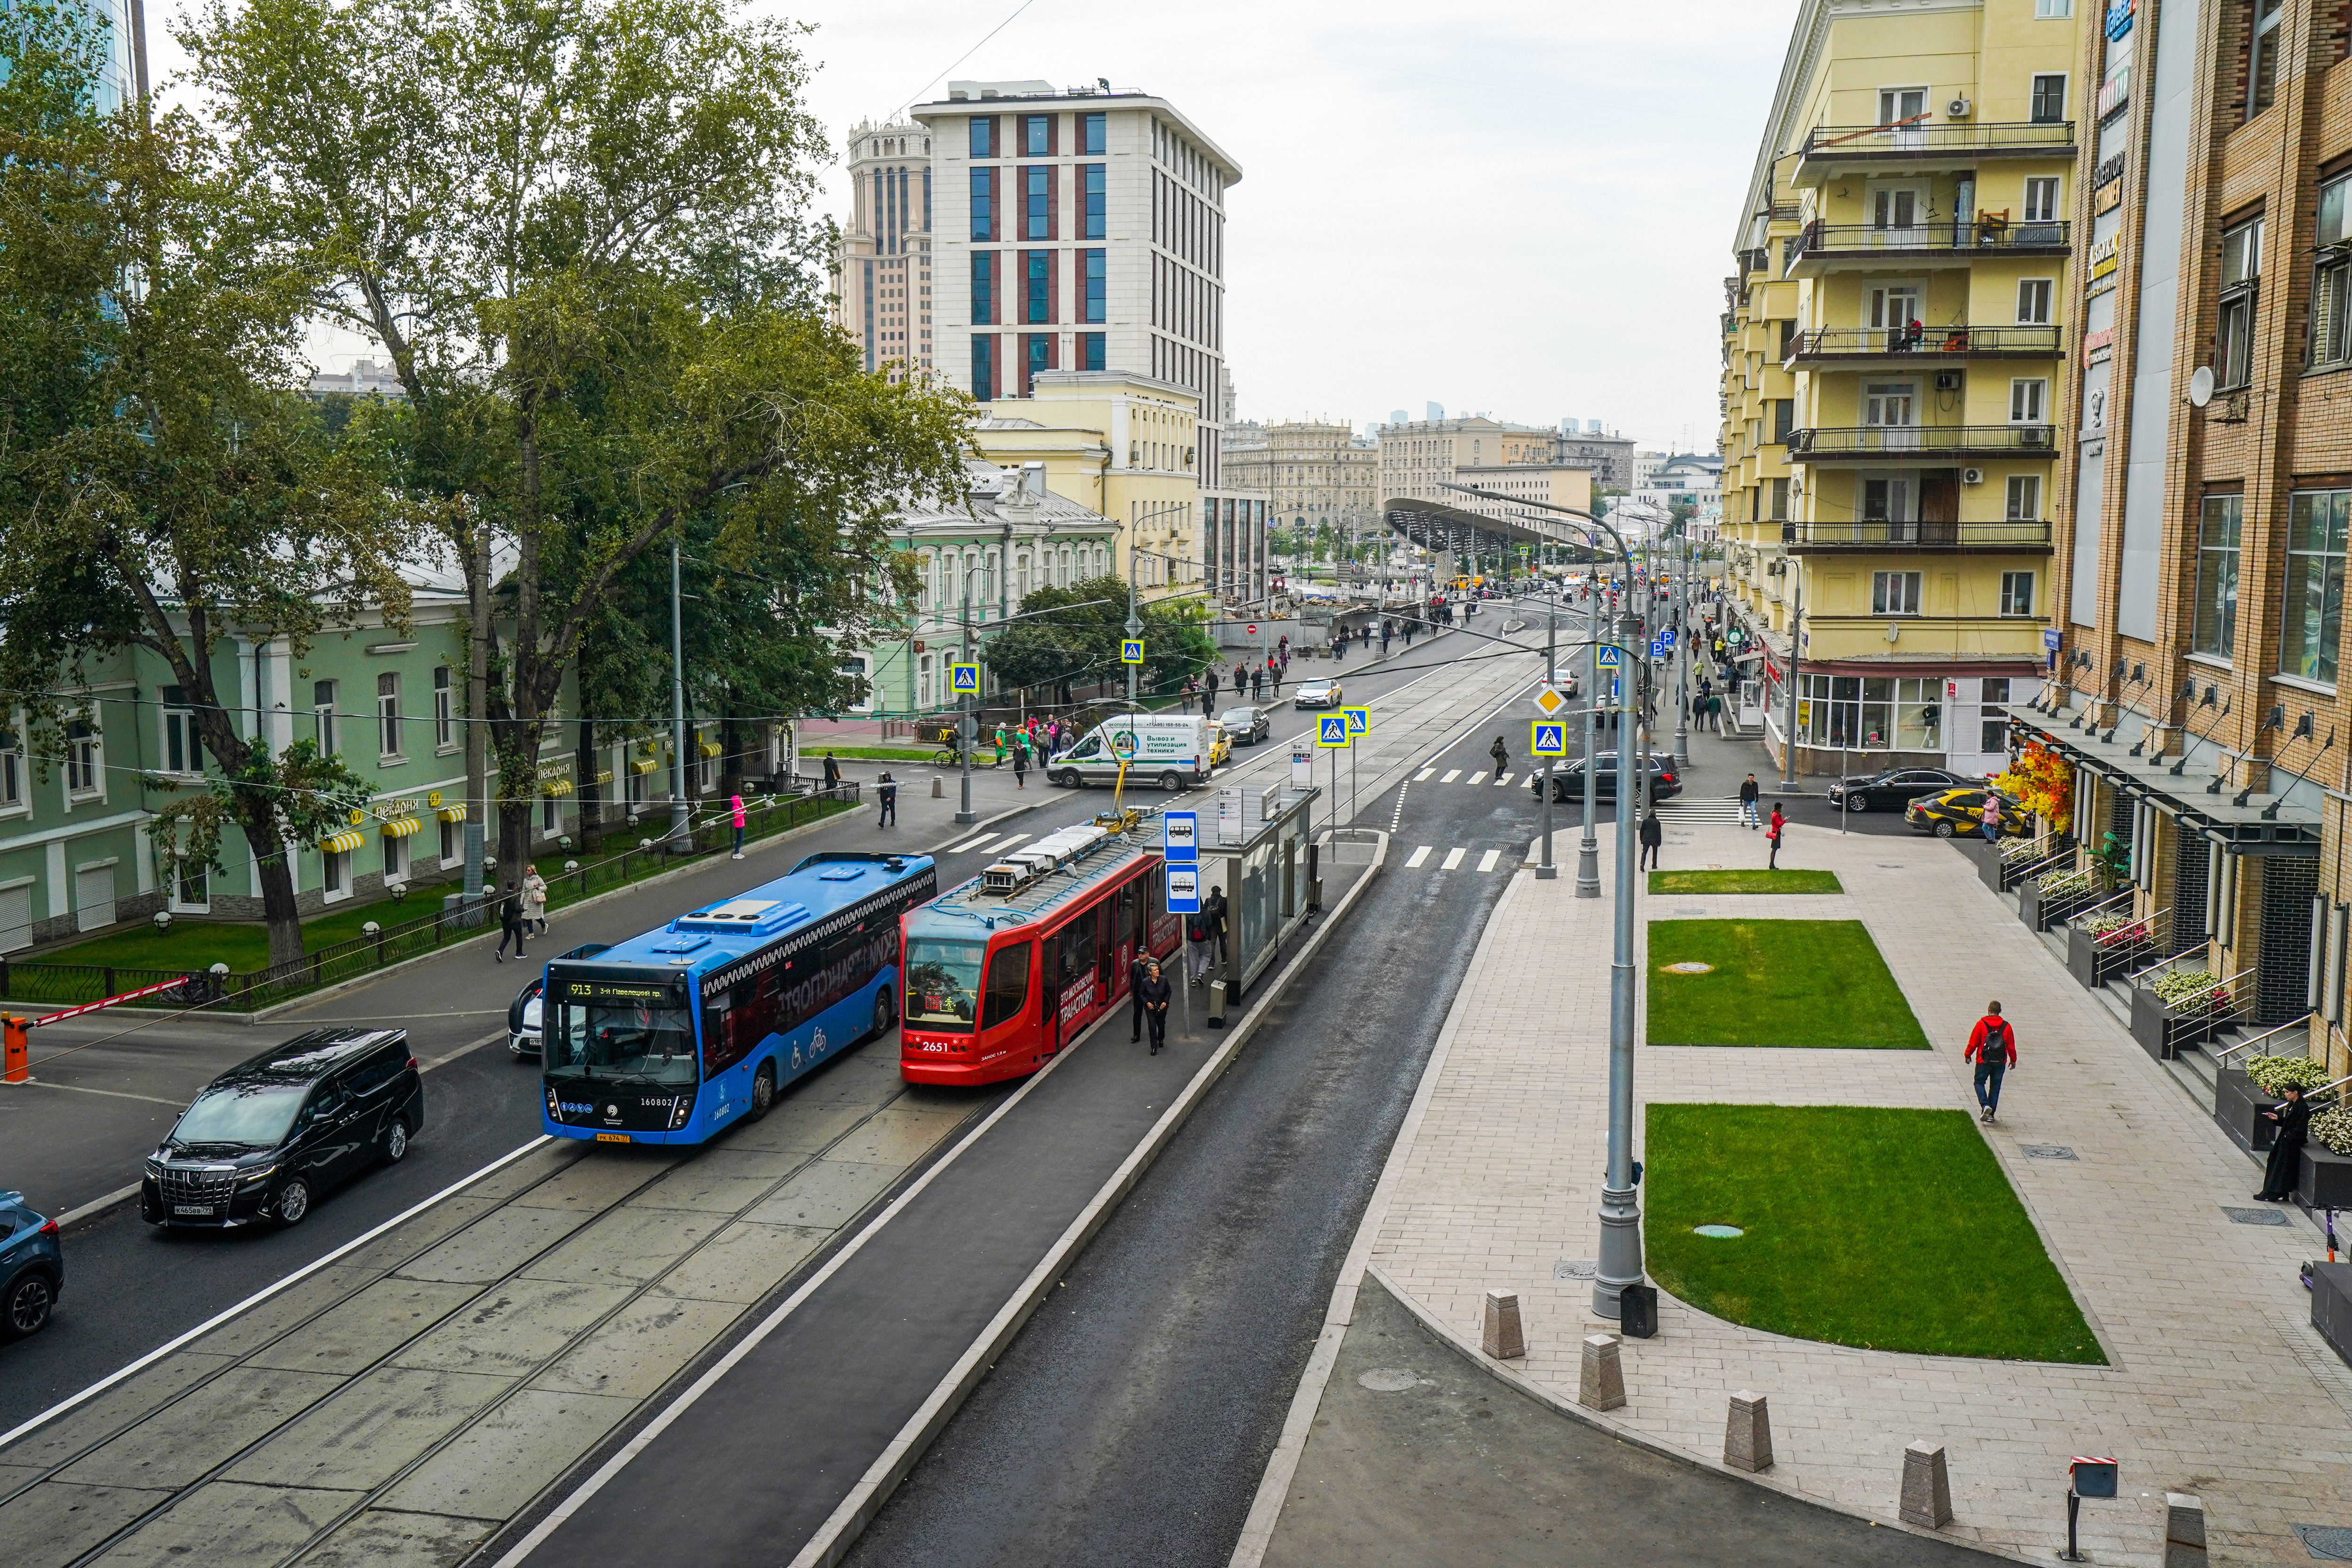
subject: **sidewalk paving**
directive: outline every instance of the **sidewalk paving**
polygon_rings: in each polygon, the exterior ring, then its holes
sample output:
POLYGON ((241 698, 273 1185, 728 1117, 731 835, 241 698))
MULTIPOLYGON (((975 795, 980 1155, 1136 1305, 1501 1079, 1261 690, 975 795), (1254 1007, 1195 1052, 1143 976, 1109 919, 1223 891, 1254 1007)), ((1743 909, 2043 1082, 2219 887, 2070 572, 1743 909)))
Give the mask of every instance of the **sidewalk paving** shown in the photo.
MULTIPOLYGON (((1730 1392, 1751 1387, 1770 1396, 1778 1464, 1759 1483, 1892 1525, 1905 1445, 1925 1437, 1948 1448, 1957 1542, 2044 1563, 2063 1542, 2068 1458, 2113 1453, 2123 1461, 2123 1496, 2083 1509, 2084 1546, 2097 1562, 2160 1564, 2165 1491, 2194 1492, 2205 1500, 2217 1563, 2308 1560, 2292 1523, 2352 1525, 2352 1375, 2310 1329, 2297 1268, 2322 1243, 2299 1214, 2284 1228, 2234 1224, 2224 1209, 2248 1207, 2255 1172, 2207 1117, 1982 887, 1969 863, 1937 842, 1791 826, 1782 864, 1835 869, 1847 892, 1810 898, 1668 896, 1643 915, 1862 920, 1935 1045, 1931 1052, 1638 1047, 1638 1100, 1972 1108, 1960 1047, 1987 995, 1998 993, 2021 1031, 2021 1062, 1988 1139, 2110 1358, 2107 1367, 1983 1361, 1848 1349, 1739 1328, 1662 1296, 1660 1337, 1623 1344, 1629 1405, 1595 1422, 1716 1467, 1730 1392), (2022 1145, 2067 1144, 2074 1160, 2028 1159, 2022 1145)), ((1559 1277, 1597 1251, 1596 1210, 1605 1151, 1609 900, 1577 901, 1572 882, 1518 878, 1457 1005, 1423 1118, 1391 1156, 1396 1179, 1370 1259, 1423 1310, 1475 1344, 1486 1289, 1517 1289, 1527 1318, 1527 1377, 1573 1401, 1581 1335, 1611 1328, 1591 1313, 1589 1280, 1559 1277)), ((1675 824, 1670 865, 1760 865, 1762 836, 1715 823, 1675 824)))

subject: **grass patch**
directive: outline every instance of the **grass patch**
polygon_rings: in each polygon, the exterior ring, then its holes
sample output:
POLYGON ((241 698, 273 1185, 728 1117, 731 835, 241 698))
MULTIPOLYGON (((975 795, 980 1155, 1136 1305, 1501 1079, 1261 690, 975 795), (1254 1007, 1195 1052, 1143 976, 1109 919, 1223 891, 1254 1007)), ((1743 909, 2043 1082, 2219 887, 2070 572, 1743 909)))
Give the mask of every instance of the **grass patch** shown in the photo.
POLYGON ((1677 894, 1842 894, 1843 887, 1834 872, 1818 869, 1744 869, 1658 870, 1648 873, 1648 892, 1653 895, 1677 894))
POLYGON ((2105 1364, 2105 1358, 1990 1148, 1962 1110, 1664 1103, 1646 1108, 1647 1262, 1659 1285, 1696 1307, 1733 1322, 1793 1337, 1869 1349, 1997 1359, 2105 1364), (1738 1226, 1740 1237, 1716 1239, 1693 1233, 1699 1224, 1738 1226))
POLYGON ((1865 928, 1860 921, 1685 920, 1649 922, 1648 1041, 1656 1045, 1928 1049, 1930 1045, 1865 928), (1706 973, 1671 973, 1667 966, 1686 962, 1710 965, 1706 973))

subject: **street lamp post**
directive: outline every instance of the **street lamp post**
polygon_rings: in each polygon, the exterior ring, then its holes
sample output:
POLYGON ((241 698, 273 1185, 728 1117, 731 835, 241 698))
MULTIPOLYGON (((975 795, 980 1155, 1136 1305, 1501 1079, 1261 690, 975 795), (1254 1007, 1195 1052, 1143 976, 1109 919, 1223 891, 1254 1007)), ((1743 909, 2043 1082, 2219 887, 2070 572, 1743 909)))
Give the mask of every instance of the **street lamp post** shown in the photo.
MULTIPOLYGON (((971 783, 971 752, 977 740, 977 726, 973 710, 977 690, 960 698, 961 806, 953 818, 958 825, 968 825, 977 820, 972 804, 971 783)), ((961 598, 961 658, 976 666, 978 662, 972 640, 971 612, 971 578, 981 570, 975 567, 965 569, 961 598)))
MULTIPOLYGON (((1798 693, 1802 636, 1801 624, 1802 572, 1791 563, 1783 566, 1785 574, 1793 579, 1790 635, 1782 775, 1778 794, 1798 795, 1795 776, 1798 716, 1798 693)), ((1783 552, 1783 563, 1791 563, 1791 557, 1783 552)))

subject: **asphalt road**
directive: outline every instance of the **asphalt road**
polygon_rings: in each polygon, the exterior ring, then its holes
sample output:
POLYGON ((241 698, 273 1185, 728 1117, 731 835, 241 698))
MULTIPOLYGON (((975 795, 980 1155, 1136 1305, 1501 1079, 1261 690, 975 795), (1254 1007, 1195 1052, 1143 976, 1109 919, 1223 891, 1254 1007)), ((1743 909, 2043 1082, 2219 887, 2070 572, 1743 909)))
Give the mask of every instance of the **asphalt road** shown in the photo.
MULTIPOLYGON (((1388 863, 1315 966, 1280 999, 1274 1016, 856 1543, 847 1561, 869 1568, 911 1564, 1223 1564, 1229 1556, 1327 1305, 1337 1271, 1487 917, 1530 841, 1537 808, 1525 788, 1428 783, 1366 801, 1358 823, 1396 829, 1388 863), (1465 849, 1458 868, 1402 868, 1413 846, 1465 849), (1475 868, 1488 848, 1502 852, 1497 871, 1475 868)), ((1485 750, 1496 730, 1526 735, 1517 707, 1508 721, 1473 726, 1444 760, 1489 774, 1485 750)))

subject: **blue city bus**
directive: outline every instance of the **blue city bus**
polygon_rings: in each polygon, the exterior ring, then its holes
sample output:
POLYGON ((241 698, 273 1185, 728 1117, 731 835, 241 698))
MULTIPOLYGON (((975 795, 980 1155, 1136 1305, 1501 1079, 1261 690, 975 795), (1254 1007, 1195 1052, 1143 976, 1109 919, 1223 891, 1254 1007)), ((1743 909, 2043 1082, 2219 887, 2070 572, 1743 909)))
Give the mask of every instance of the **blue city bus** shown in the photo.
POLYGON ((782 1088, 850 1045, 896 1022, 900 916, 935 896, 936 870, 929 857, 823 852, 802 860, 789 874, 584 959, 557 959, 547 965, 542 1014, 543 1131, 554 1136, 614 1142, 692 1145, 738 1121, 761 1119, 782 1088))

